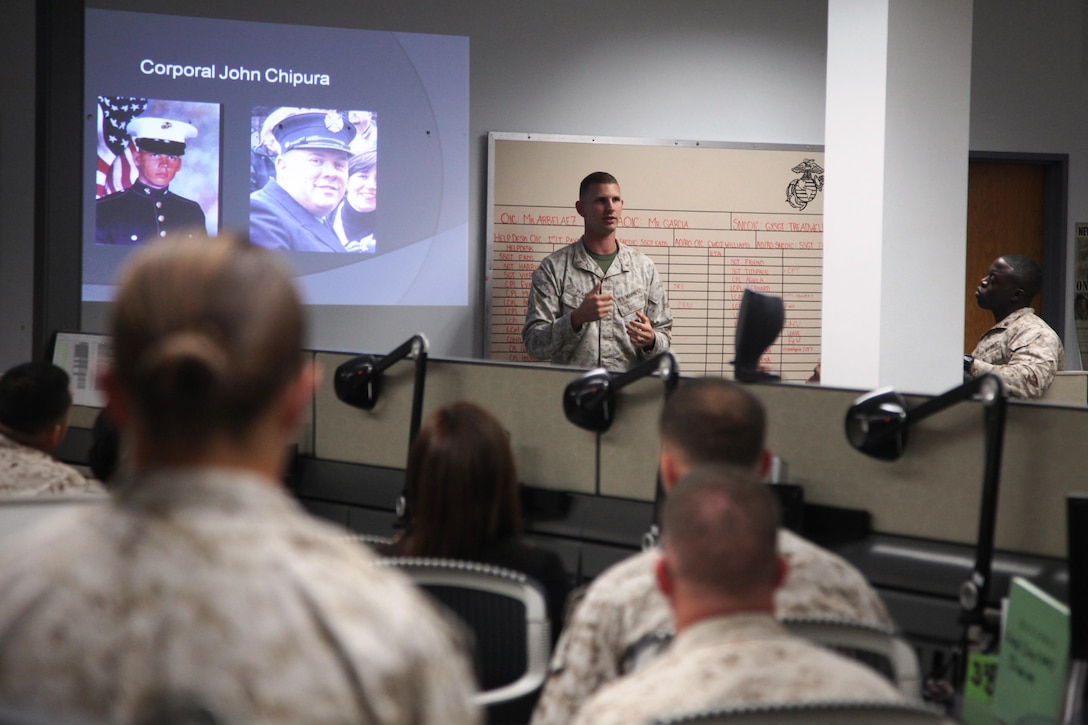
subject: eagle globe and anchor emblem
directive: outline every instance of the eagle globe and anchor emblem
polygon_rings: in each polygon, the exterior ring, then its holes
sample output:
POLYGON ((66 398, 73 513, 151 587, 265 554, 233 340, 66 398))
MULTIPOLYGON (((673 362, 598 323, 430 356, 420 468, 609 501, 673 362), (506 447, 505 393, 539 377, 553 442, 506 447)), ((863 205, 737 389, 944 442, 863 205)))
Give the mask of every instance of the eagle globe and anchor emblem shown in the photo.
POLYGON ((802 211, 815 198, 824 185, 824 169, 812 159, 804 159, 801 163, 792 168, 792 172, 802 174, 799 178, 794 179, 788 184, 786 192, 786 199, 791 206, 802 211))

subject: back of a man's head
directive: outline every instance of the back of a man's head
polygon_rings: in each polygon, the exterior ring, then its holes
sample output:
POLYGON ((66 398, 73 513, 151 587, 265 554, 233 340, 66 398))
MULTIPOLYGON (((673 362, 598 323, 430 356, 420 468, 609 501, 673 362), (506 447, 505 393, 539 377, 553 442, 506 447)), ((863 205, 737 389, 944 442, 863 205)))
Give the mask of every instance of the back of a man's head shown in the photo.
POLYGON ((58 424, 64 422, 72 403, 69 376, 65 370, 49 362, 34 361, 15 366, 0 376, 0 425, 12 432, 26 436, 38 436, 58 424))
POLYGON ((666 499, 663 516, 663 547, 674 578, 685 586, 685 591, 697 591, 709 596, 719 596, 732 602, 765 601, 768 607, 779 577, 777 534, 779 523, 778 503, 750 470, 732 466, 712 465, 697 467, 681 480, 666 499))
POLYGON ((741 385, 722 378, 707 377, 683 381, 667 400, 660 418, 660 434, 662 442, 680 451, 689 465, 712 464, 726 464, 755 469, 761 460, 765 445, 766 419, 763 407, 759 400, 741 385))

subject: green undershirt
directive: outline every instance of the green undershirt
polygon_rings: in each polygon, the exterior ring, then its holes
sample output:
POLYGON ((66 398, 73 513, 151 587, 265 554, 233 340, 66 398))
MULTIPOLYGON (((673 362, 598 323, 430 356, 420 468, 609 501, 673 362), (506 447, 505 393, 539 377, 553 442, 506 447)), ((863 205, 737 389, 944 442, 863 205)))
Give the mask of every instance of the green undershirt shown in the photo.
POLYGON ((606 274, 612 263, 617 255, 619 250, 618 247, 612 252, 607 254, 598 254, 591 252, 587 249, 586 252, 598 265, 602 269, 602 273, 606 274))

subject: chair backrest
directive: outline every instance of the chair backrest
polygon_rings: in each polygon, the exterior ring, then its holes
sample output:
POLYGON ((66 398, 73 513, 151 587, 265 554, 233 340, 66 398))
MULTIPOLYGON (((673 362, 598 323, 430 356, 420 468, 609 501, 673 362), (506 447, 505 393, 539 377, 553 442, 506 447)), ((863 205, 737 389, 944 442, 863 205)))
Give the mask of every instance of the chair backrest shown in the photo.
MULTIPOLYGON (((872 668, 889 679, 910 701, 921 701, 921 675, 917 655, 912 646, 893 631, 849 620, 829 618, 815 618, 787 617, 779 620, 793 634, 813 641, 872 668)), ((672 634, 653 633, 644 637, 629 647, 623 657, 622 672, 638 670, 661 653, 671 641, 672 634)))
POLYGON ((59 496, 46 496, 0 499, 0 538, 22 532, 46 519, 69 514, 82 508, 105 505, 110 499, 109 494, 76 494, 59 496))
POLYGON ((748 706, 710 710, 656 720, 653 725, 871 725, 875 723, 882 725, 930 725, 954 722, 943 715, 920 704, 885 702, 800 702, 794 703, 748 706))
POLYGON ((779 621, 791 632, 811 640, 871 667, 890 679, 905 697, 913 701, 921 701, 921 676, 917 656, 912 646, 894 632, 886 629, 849 620, 822 618, 785 618, 779 621))
POLYGON ((88 720, 65 717, 61 718, 53 714, 45 713, 40 711, 7 704, 0 704, 0 725, 92 725, 88 720))
POLYGON ((392 544, 394 539, 390 536, 353 532, 343 535, 347 540, 354 541, 373 548, 392 544))
POLYGON ((446 559, 395 557, 382 560, 383 564, 400 569, 462 621, 472 635, 474 664, 481 690, 475 701, 483 706, 509 702, 533 693, 541 687, 546 676, 550 650, 550 628, 544 591, 541 585, 520 572, 481 563, 446 559))

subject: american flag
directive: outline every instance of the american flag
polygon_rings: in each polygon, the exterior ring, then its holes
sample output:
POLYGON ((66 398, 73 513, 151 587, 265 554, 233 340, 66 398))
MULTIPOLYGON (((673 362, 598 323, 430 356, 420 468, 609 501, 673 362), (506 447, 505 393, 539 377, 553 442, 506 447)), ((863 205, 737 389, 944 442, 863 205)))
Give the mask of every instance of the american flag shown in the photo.
POLYGON ((133 155, 133 144, 126 131, 127 125, 133 118, 142 114, 146 109, 148 100, 144 98, 118 96, 114 97, 98 96, 98 132, 96 182, 96 198, 129 188, 136 177, 133 155))

